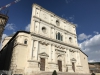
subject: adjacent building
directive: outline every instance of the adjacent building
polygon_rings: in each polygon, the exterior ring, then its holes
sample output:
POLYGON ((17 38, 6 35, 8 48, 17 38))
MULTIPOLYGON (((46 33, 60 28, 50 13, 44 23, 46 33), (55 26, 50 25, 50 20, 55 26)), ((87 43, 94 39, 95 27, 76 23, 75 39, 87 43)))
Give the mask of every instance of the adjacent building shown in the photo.
MULTIPOLYGON (((75 75, 75 74, 82 75, 82 74, 89 75, 89 70, 87 56, 84 52, 81 51, 78 45, 77 40, 76 27, 75 25, 60 17, 51 12, 36 4, 34 4, 32 8, 32 15, 31 19, 30 32, 23 31, 19 31, 15 34, 13 36, 9 36, 3 40, 3 47, 0 53, 0 69, 13 71, 12 72, 13 74, 32 75, 38 74, 39 75, 39 73, 49 73, 48 75, 54 71, 55 70, 59 73, 65 73, 66 75, 70 73, 70 74, 75 75)), ((42 74, 45 75, 47 74, 42 74)))
POLYGON ((100 62, 89 62, 89 67, 90 73, 99 73, 100 75, 100 62))

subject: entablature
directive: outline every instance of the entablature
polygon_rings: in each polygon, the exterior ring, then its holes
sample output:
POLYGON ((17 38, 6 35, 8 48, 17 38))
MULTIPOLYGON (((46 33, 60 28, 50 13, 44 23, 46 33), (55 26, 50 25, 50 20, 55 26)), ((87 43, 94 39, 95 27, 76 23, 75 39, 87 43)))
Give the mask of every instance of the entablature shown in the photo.
POLYGON ((49 38, 38 34, 32 33, 31 32, 32 39, 35 40, 42 42, 40 43, 47 42, 45 43, 49 45, 50 44, 60 48, 65 48, 69 47, 77 49, 81 49, 77 46, 72 45, 68 44, 67 44, 61 41, 49 38))

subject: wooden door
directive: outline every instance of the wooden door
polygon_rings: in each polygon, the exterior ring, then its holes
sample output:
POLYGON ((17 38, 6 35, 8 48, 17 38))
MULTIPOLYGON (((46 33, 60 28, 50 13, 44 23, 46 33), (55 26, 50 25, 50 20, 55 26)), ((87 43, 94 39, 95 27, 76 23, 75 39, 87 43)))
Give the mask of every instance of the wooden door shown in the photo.
POLYGON ((62 71, 62 61, 58 60, 58 67, 59 71, 62 71))
POLYGON ((41 71, 45 71, 45 59, 44 58, 40 58, 40 69, 41 71))
POLYGON ((72 61, 72 68, 75 73, 75 65, 72 61))

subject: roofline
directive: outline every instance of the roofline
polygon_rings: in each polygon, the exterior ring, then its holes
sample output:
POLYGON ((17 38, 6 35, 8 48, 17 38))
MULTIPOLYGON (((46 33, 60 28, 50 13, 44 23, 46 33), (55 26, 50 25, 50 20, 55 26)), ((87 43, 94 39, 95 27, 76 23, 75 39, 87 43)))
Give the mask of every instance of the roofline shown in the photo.
POLYGON ((79 50, 88 57, 88 55, 80 49, 79 50))
POLYGON ((25 33, 30 34, 30 32, 24 31, 17 31, 14 35, 8 42, 1 50, 0 52, 10 43, 13 39, 14 38, 21 32, 25 33))
POLYGON ((39 5, 35 3, 34 4, 33 2, 32 7, 37 6, 41 8, 47 12, 53 15, 53 16, 57 16, 57 17, 65 22, 70 24, 76 27, 76 25, 68 21, 68 20, 61 17, 57 15, 53 12, 50 11, 39 5))
MULTIPOLYGON (((8 42, 1 50, 0 52, 10 43, 13 39, 14 38, 21 32, 29 34, 31 33, 27 31, 17 31, 14 35, 8 42)), ((80 48, 79 50, 88 57, 80 48)))

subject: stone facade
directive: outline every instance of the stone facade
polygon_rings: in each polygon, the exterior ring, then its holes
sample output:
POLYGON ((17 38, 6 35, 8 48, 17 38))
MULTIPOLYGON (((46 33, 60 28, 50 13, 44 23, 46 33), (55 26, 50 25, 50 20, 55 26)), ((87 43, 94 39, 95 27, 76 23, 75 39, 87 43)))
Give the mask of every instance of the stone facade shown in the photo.
MULTIPOLYGON (((8 44, 10 44, 10 41, 13 40, 14 40, 14 45, 12 53, 11 62, 9 69, 10 70, 11 70, 13 74, 17 74, 32 75, 38 74, 44 72, 52 72, 55 70, 58 72, 67 73, 71 73, 75 74, 76 73, 85 74, 89 74, 89 70, 87 58, 86 54, 81 51, 78 45, 77 40, 76 29, 75 25, 59 17, 53 13, 49 11, 48 11, 40 6, 36 4, 34 4, 32 8, 33 9, 32 12, 31 22, 30 29, 30 33, 22 32, 16 33, 10 40, 8 44)), ((2 52, 7 47, 6 43, 4 43, 5 46, 2 48, 2 52)), ((7 39, 3 40, 6 41, 6 40, 7 39)))

